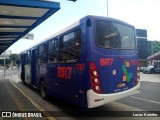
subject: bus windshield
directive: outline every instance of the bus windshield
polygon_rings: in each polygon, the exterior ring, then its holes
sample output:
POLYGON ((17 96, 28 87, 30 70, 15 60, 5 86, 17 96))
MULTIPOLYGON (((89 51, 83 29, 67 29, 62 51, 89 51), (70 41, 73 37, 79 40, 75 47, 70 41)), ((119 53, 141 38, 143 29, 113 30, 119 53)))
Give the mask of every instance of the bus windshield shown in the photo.
POLYGON ((134 49, 135 47, 135 38, 134 33, 135 33, 133 28, 125 25, 116 23, 112 21, 97 20, 96 23, 96 42, 97 46, 104 48, 122 49, 134 49))

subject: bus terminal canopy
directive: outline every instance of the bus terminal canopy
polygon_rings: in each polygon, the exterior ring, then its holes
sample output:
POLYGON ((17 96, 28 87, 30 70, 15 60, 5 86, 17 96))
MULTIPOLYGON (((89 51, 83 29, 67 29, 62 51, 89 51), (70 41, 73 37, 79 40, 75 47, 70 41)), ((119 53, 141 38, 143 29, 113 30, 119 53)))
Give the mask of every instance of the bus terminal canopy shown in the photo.
POLYGON ((14 43, 24 36, 52 15, 60 9, 60 4, 56 2, 45 1, 39 0, 0 0, 0 54, 1 54, 14 43))

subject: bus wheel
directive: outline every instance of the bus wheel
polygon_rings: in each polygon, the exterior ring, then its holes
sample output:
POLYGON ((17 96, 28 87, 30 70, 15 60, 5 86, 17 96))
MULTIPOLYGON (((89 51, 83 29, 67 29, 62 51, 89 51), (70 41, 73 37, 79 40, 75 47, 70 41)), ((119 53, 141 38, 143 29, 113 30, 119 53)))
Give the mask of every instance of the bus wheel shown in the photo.
POLYGON ((45 81, 41 81, 40 86, 40 93, 42 98, 46 100, 47 98, 47 94, 45 81))

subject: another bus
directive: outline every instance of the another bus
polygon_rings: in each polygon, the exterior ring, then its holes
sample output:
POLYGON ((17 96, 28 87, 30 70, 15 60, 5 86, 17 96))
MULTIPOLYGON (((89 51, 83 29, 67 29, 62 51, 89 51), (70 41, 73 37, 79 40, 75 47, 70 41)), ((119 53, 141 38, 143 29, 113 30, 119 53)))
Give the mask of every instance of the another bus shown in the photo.
POLYGON ((136 94, 140 92, 140 81, 138 59, 138 52, 136 39, 135 32, 135 28, 131 25, 119 20, 104 17, 96 16, 86 16, 75 23, 40 43, 25 51, 20 54, 21 64, 21 78, 23 82, 33 86, 39 89, 41 94, 42 98, 46 99, 48 95, 50 95, 77 105, 82 107, 91 108, 103 105, 110 102, 129 96, 136 94))

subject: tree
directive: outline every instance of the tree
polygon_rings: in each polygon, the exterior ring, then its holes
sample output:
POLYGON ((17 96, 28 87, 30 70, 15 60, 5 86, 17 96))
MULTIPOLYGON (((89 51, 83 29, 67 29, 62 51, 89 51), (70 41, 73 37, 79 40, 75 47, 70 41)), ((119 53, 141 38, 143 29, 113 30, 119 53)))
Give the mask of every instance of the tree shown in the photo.
MULTIPOLYGON (((5 59, 6 68, 7 66, 8 68, 11 62, 11 60, 9 59, 5 59)), ((3 66, 4 66, 4 59, 0 59, 0 65, 3 66)))
POLYGON ((18 55, 16 54, 11 54, 9 57, 12 62, 13 60, 13 64, 15 64, 15 62, 18 58, 18 55))

